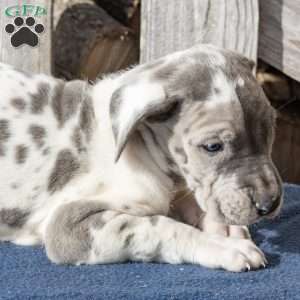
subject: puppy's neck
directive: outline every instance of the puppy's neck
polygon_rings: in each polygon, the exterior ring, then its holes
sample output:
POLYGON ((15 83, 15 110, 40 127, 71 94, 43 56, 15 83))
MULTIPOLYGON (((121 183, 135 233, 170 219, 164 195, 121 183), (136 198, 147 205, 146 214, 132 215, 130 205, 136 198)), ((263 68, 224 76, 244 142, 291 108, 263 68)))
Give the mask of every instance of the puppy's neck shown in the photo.
POLYGON ((174 161, 168 147, 168 142, 173 133, 172 128, 167 122, 162 124, 158 123, 148 123, 146 122, 139 128, 139 132, 144 142, 146 148, 149 155, 153 161, 157 166, 167 177, 171 179, 174 184, 178 183, 181 179, 180 171, 177 165, 174 161))

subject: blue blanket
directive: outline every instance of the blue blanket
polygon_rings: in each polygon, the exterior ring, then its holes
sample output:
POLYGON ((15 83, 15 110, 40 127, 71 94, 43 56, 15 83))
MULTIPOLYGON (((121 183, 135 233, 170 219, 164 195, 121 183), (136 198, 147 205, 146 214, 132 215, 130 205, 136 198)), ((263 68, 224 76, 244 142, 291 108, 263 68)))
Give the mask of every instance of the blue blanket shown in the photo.
POLYGON ((83 266, 60 266, 50 263, 41 247, 21 247, 5 243, 0 244, 0 299, 128 299, 135 300, 149 299, 153 300, 160 299, 227 299, 277 299, 300 299, 300 187, 291 185, 285 185, 285 201, 281 215, 275 221, 265 221, 252 227, 252 232, 255 240, 265 252, 269 261, 267 269, 244 273, 231 273, 220 270, 210 270, 203 267, 192 265, 177 265, 132 263, 109 265, 83 266))

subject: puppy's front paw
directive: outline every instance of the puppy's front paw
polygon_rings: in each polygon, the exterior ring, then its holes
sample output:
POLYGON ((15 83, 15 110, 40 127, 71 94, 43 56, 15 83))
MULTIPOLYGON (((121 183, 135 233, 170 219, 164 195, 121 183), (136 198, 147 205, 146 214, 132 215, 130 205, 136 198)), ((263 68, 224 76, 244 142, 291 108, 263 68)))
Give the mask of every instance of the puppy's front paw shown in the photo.
POLYGON ((226 240, 225 244, 223 244, 226 248, 224 251, 224 260, 222 264, 223 268, 230 271, 237 272, 248 271, 258 269, 266 266, 267 262, 265 256, 261 250, 250 240, 240 239, 232 239, 230 238, 226 240))

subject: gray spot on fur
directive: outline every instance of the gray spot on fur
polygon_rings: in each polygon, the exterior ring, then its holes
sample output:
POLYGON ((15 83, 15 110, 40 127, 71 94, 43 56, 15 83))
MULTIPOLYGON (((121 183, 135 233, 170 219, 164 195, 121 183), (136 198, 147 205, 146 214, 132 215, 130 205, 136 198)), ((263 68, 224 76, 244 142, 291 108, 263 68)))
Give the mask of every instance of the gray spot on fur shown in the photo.
POLYGON ((76 149, 77 149, 78 153, 80 153, 86 151, 86 147, 84 147, 84 143, 81 129, 79 128, 81 127, 76 127, 73 132, 71 139, 72 139, 72 143, 74 144, 76 149))
POLYGON ((63 120, 63 111, 62 100, 64 85, 65 85, 63 81, 59 81, 55 87, 54 88, 52 100, 51 105, 54 115, 58 122, 60 126, 62 126, 63 120))
POLYGON ((4 156, 5 154, 5 148, 4 143, 8 140, 10 136, 9 125, 9 121, 5 119, 1 119, 0 122, 0 156, 4 156))
POLYGON ((19 185, 16 183, 12 183, 11 186, 12 189, 18 189, 19 185))
POLYGON ((49 178, 48 189, 50 193, 53 193, 57 191, 62 189, 76 174, 80 167, 80 163, 70 150, 66 149, 64 149, 58 153, 55 165, 49 178))
POLYGON ((190 130, 188 127, 184 129, 184 134, 188 134, 190 130))
POLYGON ((193 56, 190 57, 190 60, 185 61, 182 58, 175 62, 172 62, 167 65, 163 65, 157 72, 153 72, 154 80, 164 81, 165 83, 167 94, 173 95, 176 94, 185 95, 186 98, 195 101, 202 101, 208 99, 212 91, 213 77, 216 71, 214 67, 211 63, 210 57, 205 53, 199 53, 199 57, 193 56))
POLYGON ((42 155, 46 156, 50 154, 50 147, 45 148, 42 152, 42 155))
POLYGON ((11 100, 11 105, 17 110, 21 112, 23 112, 24 111, 26 106, 26 101, 25 103, 24 99, 20 98, 15 98, 11 100))
POLYGON ((31 136, 33 141, 39 149, 40 148, 45 144, 44 139, 46 135, 46 131, 45 128, 39 125, 31 125, 29 128, 29 132, 31 136))
POLYGON ((91 99, 90 98, 86 98, 84 102, 82 104, 80 114, 80 127, 82 131, 85 135, 88 141, 89 141, 91 136, 94 118, 94 111, 91 99))
MULTIPOLYGON (((113 116, 118 115, 119 110, 121 103, 122 96, 123 90, 122 88, 118 88, 112 95, 110 105, 110 115, 113 116)), ((117 136, 117 131, 116 134, 117 136)))
POLYGON ((28 217, 29 213, 17 208, 12 208, 14 209, 4 209, 0 210, 0 224, 4 224, 11 227, 22 227, 26 221, 27 217, 28 217))
POLYGON ((30 94, 31 100, 31 112, 34 114, 39 114, 43 113, 45 106, 48 104, 49 98, 50 87, 48 83, 42 82, 41 82, 38 87, 38 91, 34 94, 30 94))
POLYGON ((127 235, 124 241, 124 248, 128 248, 129 247, 131 243, 133 238, 134 238, 134 233, 131 233, 127 235))
POLYGON ((0 122, 0 142, 7 141, 10 136, 10 133, 8 128, 9 124, 8 120, 4 119, 1 119, 0 122))
POLYGON ((74 202, 64 205, 60 208, 58 210, 53 217, 46 231, 46 250, 48 255, 51 260, 57 263, 75 263, 87 260, 92 247, 92 238, 90 234, 90 229, 99 223, 103 223, 102 217, 103 209, 98 202, 86 201, 77 201, 79 202, 74 202))
POLYGON ((213 88, 214 93, 217 95, 221 93, 220 89, 215 87, 216 88, 213 88))
POLYGON ((170 63, 168 64, 162 65, 162 67, 157 70, 154 74, 155 79, 162 80, 167 80, 171 78, 173 78, 174 74, 178 73, 179 69, 177 65, 178 64, 170 63))
MULTIPOLYGON (((87 88, 88 86, 86 82, 78 80, 74 80, 76 81, 71 81, 65 84, 61 82, 56 86, 53 99, 52 100, 52 109, 55 116, 58 122, 60 127, 61 127, 78 112, 79 105, 81 104, 81 110, 84 110, 85 104, 89 99, 87 88)), ((84 124, 85 127, 89 125, 84 124)), ((80 118, 81 121, 81 115, 80 118)), ((86 119, 83 120, 86 121, 86 119)))
POLYGON ((151 225, 156 226, 159 221, 159 216, 151 216, 149 220, 151 224, 151 225))
POLYGON ((15 151, 15 156, 16 162, 17 164, 21 164, 25 163, 28 153, 28 147, 27 147, 24 145, 17 145, 15 151))
POLYGON ((120 233, 127 228, 128 228, 128 221, 125 221, 120 225, 119 232, 120 233))
POLYGON ((162 244, 160 241, 157 245, 155 250, 151 259, 153 261, 159 262, 162 261, 162 255, 161 257, 162 249, 162 244))

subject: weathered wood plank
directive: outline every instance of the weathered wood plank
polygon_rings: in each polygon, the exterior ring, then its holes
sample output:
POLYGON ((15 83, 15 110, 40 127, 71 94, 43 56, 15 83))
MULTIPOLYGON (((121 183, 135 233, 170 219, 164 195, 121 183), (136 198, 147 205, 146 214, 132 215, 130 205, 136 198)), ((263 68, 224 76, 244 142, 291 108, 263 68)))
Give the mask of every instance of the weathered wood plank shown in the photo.
POLYGON ((282 71, 286 74, 299 81, 300 81, 300 1, 290 0, 259 0, 260 18, 259 43, 258 50, 258 56, 273 66, 282 71))
POLYGON ((58 77, 62 77, 69 80, 77 78, 81 78, 93 80, 97 77, 107 73, 111 73, 127 67, 138 62, 138 42, 132 31, 111 17, 100 7, 91 1, 88 3, 79 3, 66 8, 62 14, 56 27, 53 42, 54 75, 58 77))
POLYGON ((272 156, 275 164, 278 169, 280 174, 285 182, 300 183, 300 162, 299 158, 300 150, 300 120, 299 116, 300 106, 298 103, 294 103, 290 109, 279 113, 278 114, 276 130, 276 138, 274 143, 272 156), (294 112, 295 115, 292 115, 291 112, 294 112))
MULTIPOLYGON (((51 32, 52 0, 31 0, 29 3, 35 7, 28 7, 26 16, 33 16, 35 20, 35 24, 39 23, 44 25, 44 32, 39 35, 39 44, 35 48, 24 44, 16 48, 12 46, 10 40, 11 34, 8 34, 5 30, 5 26, 9 23, 13 23, 15 16, 6 16, 5 10, 9 7, 18 5, 22 5, 26 1, 6 0, 1 0, 0 5, 0 61, 13 65, 19 69, 36 73, 41 72, 49 74, 51 73, 51 32), (34 15, 36 12, 36 6, 44 7, 46 10, 46 15, 39 15, 42 11, 40 10, 38 15, 34 15)), ((14 14, 15 10, 11 9, 9 14, 14 14)), ((18 29, 15 26, 15 33, 18 29)), ((34 30, 35 25, 31 28, 34 30)))
POLYGON ((98 4, 105 10, 115 19, 121 23, 127 25, 125 26, 129 26, 131 18, 133 17, 138 8, 138 6, 140 2, 140 0, 96 0, 94 1, 98 4))
POLYGON ((177 0, 143 0, 141 8, 141 60, 142 62, 151 60, 171 52, 188 48, 199 43, 211 43, 229 49, 237 51, 256 61, 257 51, 258 29, 258 0, 191 0, 187 1, 177 0))

